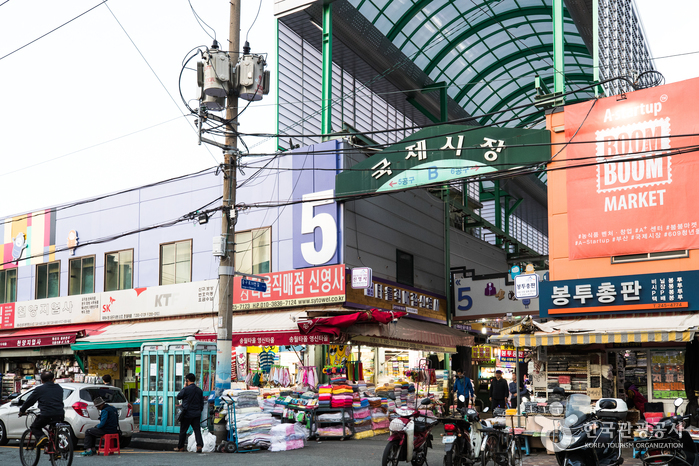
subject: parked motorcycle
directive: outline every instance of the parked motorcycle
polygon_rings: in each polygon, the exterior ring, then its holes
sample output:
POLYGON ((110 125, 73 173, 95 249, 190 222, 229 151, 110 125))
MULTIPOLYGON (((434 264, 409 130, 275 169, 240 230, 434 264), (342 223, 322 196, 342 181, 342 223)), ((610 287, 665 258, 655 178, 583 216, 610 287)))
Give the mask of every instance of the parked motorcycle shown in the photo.
POLYGON ((617 466, 623 464, 622 451, 622 431, 619 424, 626 419, 628 408, 622 399, 602 398, 596 403, 594 413, 591 407, 591 400, 589 396, 580 394, 573 394, 568 397, 563 425, 557 431, 556 458, 559 466, 617 466))
POLYGON ((662 465, 677 466, 699 466, 699 457, 696 446, 688 432, 684 428, 684 423, 690 419, 691 415, 681 416, 677 415, 677 410, 683 402, 683 398, 677 398, 674 403, 675 411, 673 416, 663 418, 653 426, 649 426, 646 438, 634 441, 634 449, 641 452, 640 457, 644 466, 658 466, 662 465))
MULTIPOLYGON (((445 447, 444 466, 463 466, 473 464, 480 458, 480 452, 483 437, 481 433, 482 425, 477 411, 469 406, 459 409, 456 418, 450 419, 444 425, 445 432, 442 441, 445 447)), ((465 397, 460 394, 459 399, 463 404, 465 401, 465 397)), ((485 408, 483 412, 487 412, 490 408, 485 408)))
MULTIPOLYGON (((437 419, 431 418, 426 415, 420 415, 419 411, 407 408, 400 408, 395 411, 400 417, 391 420, 389 427, 390 435, 382 459, 382 466, 397 466, 399 462, 409 461, 413 466, 422 466, 426 461, 427 450, 432 447, 433 437, 431 433, 432 428, 438 423, 437 419)), ((421 401, 420 406, 425 407, 431 404, 431 400, 426 398, 421 401)))

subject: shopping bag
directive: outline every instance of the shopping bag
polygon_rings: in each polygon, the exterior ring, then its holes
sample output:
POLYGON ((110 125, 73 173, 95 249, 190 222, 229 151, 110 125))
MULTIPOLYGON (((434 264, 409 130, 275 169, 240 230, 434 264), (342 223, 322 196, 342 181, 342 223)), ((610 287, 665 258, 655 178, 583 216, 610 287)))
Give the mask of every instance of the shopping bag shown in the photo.
MULTIPOLYGON (((216 444, 216 436, 205 429, 202 429, 202 437, 204 444, 202 450, 204 452, 213 452, 215 448, 216 444)), ((190 452, 196 452, 197 447, 196 442, 196 438, 193 432, 192 434, 189 435, 187 443, 187 450, 190 452)))

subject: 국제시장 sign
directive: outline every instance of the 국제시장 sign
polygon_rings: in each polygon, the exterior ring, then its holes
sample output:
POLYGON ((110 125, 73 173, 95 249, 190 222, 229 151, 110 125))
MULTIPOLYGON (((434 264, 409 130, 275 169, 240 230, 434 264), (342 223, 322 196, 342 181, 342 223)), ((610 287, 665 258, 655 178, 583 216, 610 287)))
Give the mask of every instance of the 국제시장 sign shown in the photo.
POLYGON ((540 294, 540 317, 567 316, 578 315, 624 313, 655 312, 666 310, 691 310, 699 308, 699 290, 690 284, 699 281, 699 271, 682 271, 678 272, 650 274, 542 282, 540 294))
POLYGON ((357 164, 337 175, 334 195, 338 198, 373 192, 389 192, 499 171, 503 171, 529 164, 545 162, 550 159, 550 134, 548 130, 537 130, 514 128, 481 128, 445 124, 431 127, 418 131, 402 141, 388 147, 381 152, 357 164))
POLYGON ((565 135, 575 143, 566 147, 567 164, 566 177, 569 259, 579 259, 699 248, 699 216, 694 197, 687 194, 693 190, 699 177, 699 160, 694 152, 681 153, 683 148, 699 145, 696 127, 699 116, 699 108, 695 103, 699 98, 699 78, 627 93, 624 101, 615 96, 565 107, 565 135))
POLYGON ((340 303, 345 301, 345 268, 343 264, 297 270, 260 274, 259 275, 266 278, 267 292, 245 290, 241 286, 241 277, 234 277, 233 310, 251 310, 305 306, 340 303))

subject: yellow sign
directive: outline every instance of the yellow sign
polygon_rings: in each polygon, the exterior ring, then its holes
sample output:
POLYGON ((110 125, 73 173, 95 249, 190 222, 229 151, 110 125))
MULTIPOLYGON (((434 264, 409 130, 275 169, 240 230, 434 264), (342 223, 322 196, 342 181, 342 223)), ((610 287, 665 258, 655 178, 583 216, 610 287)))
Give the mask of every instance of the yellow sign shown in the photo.
POLYGON ((120 362, 118 356, 88 356, 88 372, 96 374, 100 377, 109 374, 114 379, 120 379, 120 362))

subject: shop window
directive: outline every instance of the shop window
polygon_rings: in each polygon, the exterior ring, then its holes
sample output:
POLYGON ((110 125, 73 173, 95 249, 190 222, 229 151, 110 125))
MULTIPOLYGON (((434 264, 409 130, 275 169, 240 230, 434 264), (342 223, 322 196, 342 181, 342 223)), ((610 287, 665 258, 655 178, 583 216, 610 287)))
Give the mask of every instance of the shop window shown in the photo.
POLYGON ((94 285, 95 257, 93 256, 78 258, 69 260, 69 278, 68 295, 74 295, 94 293, 94 285))
POLYGON ((7 269, 5 270, 0 270, 0 304, 16 302, 17 282, 17 269, 7 269))
POLYGON ((676 251, 668 251, 649 253, 618 256, 612 256, 612 264, 647 261, 671 259, 684 258, 688 258, 689 256, 688 250, 680 250, 676 251))
POLYGON ((191 282, 191 278, 192 244, 192 240, 171 243, 160 245, 160 285, 165 285, 191 282))
POLYGON ((409 286, 413 286, 414 282, 414 262, 413 255, 396 249, 396 281, 397 283, 409 286))
POLYGON ((118 388, 104 386, 106 387, 80 389, 80 399, 91 403, 95 398, 100 397, 104 399, 108 403, 127 403, 126 399, 122 391, 118 388))
POLYGON ((680 350, 651 350, 651 360, 652 398, 656 400, 663 399, 673 400, 679 397, 685 397, 684 374, 684 351, 680 350))
POLYGON ((105 256, 105 284, 104 291, 112 291, 132 288, 133 254, 133 250, 124 250, 122 251, 107 253, 105 256))
POLYGON ((250 274, 268 273, 271 269, 271 226, 266 228, 256 229, 240 232, 235 234, 235 271, 250 274))
POLYGON ((59 296, 60 285, 60 261, 43 264, 38 264, 36 268, 36 293, 35 298, 38 299, 50 298, 59 296))

